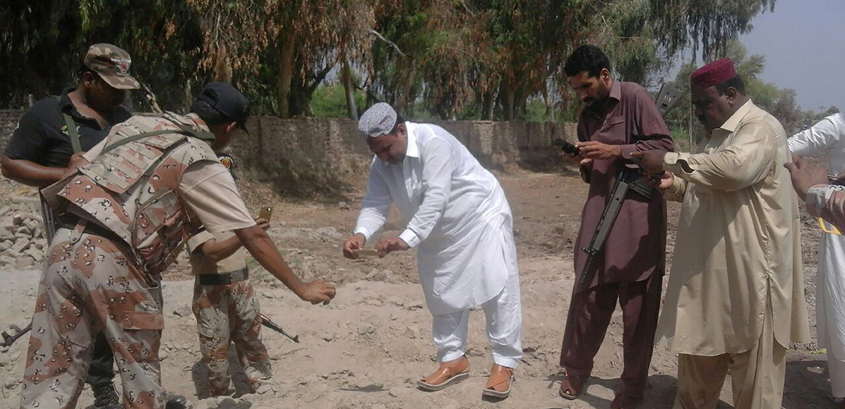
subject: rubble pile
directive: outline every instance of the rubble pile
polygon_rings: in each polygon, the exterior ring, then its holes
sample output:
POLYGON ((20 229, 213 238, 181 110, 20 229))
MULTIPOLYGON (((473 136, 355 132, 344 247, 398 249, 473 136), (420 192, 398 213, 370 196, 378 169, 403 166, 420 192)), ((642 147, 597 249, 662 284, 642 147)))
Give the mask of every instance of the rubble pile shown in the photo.
POLYGON ((30 203, 13 203, 12 205, 0 207, 0 268, 32 268, 41 263, 44 258, 48 245, 44 232, 41 215, 35 211, 30 203))

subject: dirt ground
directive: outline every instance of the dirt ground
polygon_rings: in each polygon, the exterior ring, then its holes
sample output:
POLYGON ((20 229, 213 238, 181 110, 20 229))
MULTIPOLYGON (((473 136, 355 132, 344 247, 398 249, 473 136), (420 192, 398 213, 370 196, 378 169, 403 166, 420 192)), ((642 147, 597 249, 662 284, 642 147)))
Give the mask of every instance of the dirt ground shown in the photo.
MULTIPOLYGON (((192 281, 184 261, 167 272, 164 284, 166 324, 161 350, 164 385, 171 391, 187 396, 196 408, 246 409, 251 408, 608 408, 621 374, 621 312, 617 310, 596 360, 594 374, 584 394, 577 401, 565 401, 556 394, 562 374, 557 363, 573 277, 572 252, 587 187, 573 171, 564 169, 549 173, 515 171, 498 175, 513 208, 522 293, 524 360, 516 372, 517 380, 510 398, 500 402, 484 400, 481 394, 491 363, 481 310, 471 314, 468 356, 472 367, 469 380, 440 392, 428 393, 415 389, 415 381, 436 368, 435 351, 430 335, 430 319, 418 281, 414 251, 391 255, 384 259, 347 260, 341 257, 340 245, 354 225, 364 188, 360 177, 341 196, 291 200, 280 197, 265 184, 240 179, 241 191, 253 210, 270 203, 275 207, 270 233, 295 272, 306 279, 320 278, 338 285, 336 300, 326 306, 307 306, 251 261, 252 279, 257 287, 263 312, 300 337, 299 345, 265 329, 263 336, 272 357, 274 379, 255 394, 244 394, 243 374, 234 364, 230 369, 241 395, 231 398, 207 398, 195 326, 190 309, 192 281)), ((812 344, 796 346, 789 352, 784 409, 834 408, 826 373, 825 354, 812 344)), ((0 296, 7 308, 0 308, 0 329, 26 325, 30 317, 39 270, 5 271, 0 296)), ((649 377, 649 385, 642 408, 671 408, 676 388, 677 358, 662 347, 656 347, 649 377)), ((0 407, 9 408, 17 406, 26 350, 26 338, 0 354, 0 407)), ((815 335, 815 257, 819 234, 807 218, 804 233, 806 296, 813 329, 815 335)), ((0 196, 27 194, 27 190, 5 180, 0 183, 0 196)), ((670 205, 670 260, 679 205, 670 205)), ((404 225, 396 213, 387 222, 387 233, 399 233, 404 225)), ((731 408, 730 381, 723 389, 719 408, 731 408)), ((94 400, 87 386, 78 407, 89 407, 94 400)))

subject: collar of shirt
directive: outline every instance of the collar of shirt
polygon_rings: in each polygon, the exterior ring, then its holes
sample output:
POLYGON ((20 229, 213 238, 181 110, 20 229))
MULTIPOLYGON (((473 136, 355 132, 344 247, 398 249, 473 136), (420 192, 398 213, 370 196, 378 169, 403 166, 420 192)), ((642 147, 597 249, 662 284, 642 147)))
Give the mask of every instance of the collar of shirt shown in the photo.
MULTIPOLYGON (((77 88, 65 88, 62 92, 59 102, 59 107, 62 113, 68 114, 72 116, 75 120, 80 121, 92 121, 96 124, 96 121, 81 114, 73 103, 68 94, 74 91, 77 88)), ((95 127, 99 130, 99 124, 95 127)))
POLYGON ((417 138, 416 134, 417 124, 405 121, 407 140, 406 157, 410 157, 419 158, 419 148, 417 144, 417 138))
MULTIPOLYGON (((87 117, 80 113, 70 98, 68 94, 76 90, 76 88, 65 88, 62 93, 59 100, 59 107, 62 113, 68 114, 78 123, 83 123, 94 129, 103 129, 95 119, 87 117)), ((132 115, 122 105, 118 105, 109 115, 106 119, 112 126, 119 121, 118 118, 128 117, 132 115)))
POLYGON ((726 133, 729 134, 736 132, 743 118, 750 112, 754 105, 749 98, 745 103, 718 128, 717 129, 726 133))
POLYGON ((591 115, 596 117, 602 119, 615 109, 621 99, 621 85, 619 80, 613 80, 607 100, 599 106, 594 108, 586 107, 585 111, 591 115))

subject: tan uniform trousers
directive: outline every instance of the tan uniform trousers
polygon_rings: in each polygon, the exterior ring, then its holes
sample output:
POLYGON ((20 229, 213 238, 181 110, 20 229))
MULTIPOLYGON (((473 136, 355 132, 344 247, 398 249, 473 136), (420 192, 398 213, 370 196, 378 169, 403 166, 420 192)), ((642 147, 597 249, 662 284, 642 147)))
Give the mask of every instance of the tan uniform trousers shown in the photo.
POLYGON ((57 409, 74 408, 82 389, 92 355, 93 335, 98 331, 104 333, 111 348, 114 352, 122 382, 124 407, 135 409, 160 409, 164 407, 165 393, 161 385, 159 359, 158 355, 163 325, 161 290, 159 283, 134 267, 127 256, 129 250, 104 237, 82 232, 81 225, 75 230, 63 228, 57 231, 48 251, 48 264, 42 275, 33 316, 21 397, 20 408, 57 409))
POLYGON ((673 409, 712 409, 716 407, 726 375, 730 371, 732 380, 733 402, 735 409, 772 409, 781 407, 785 378, 787 349, 779 344, 775 339, 773 332, 771 306, 765 315, 762 333, 756 345, 746 352, 735 354, 724 354, 716 356, 700 356, 683 354, 679 354, 678 383, 678 392, 673 409))
POLYGON ((246 377, 251 392, 256 392, 262 380, 269 380, 272 376, 271 364, 268 353, 261 337, 261 322, 259 301, 254 292, 252 284, 248 280, 225 285, 202 285, 196 280, 192 308, 196 317, 203 363, 207 371, 211 396, 231 395, 234 391, 230 386, 229 365, 229 347, 232 342, 235 346, 236 352, 246 377))

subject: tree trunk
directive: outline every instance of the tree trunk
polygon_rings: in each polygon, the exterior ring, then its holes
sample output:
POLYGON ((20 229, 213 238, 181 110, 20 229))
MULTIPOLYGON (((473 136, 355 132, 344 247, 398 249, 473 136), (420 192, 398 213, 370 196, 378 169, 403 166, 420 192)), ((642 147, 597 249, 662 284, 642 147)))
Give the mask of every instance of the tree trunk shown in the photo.
POLYGON ((219 44, 218 55, 217 61, 214 66, 214 77, 215 81, 226 82, 231 82, 233 74, 232 68, 229 64, 229 55, 228 50, 225 44, 219 44))
POLYGON ((514 119, 515 107, 515 94, 514 90, 508 87, 504 90, 505 92, 503 104, 503 116, 505 121, 510 121, 514 119))
POLYGON ((282 49, 280 53, 280 66, 278 84, 278 102, 279 110, 278 115, 282 118, 290 118, 291 115, 290 108, 291 86, 294 68, 295 46, 295 31, 292 29, 285 33, 285 37, 282 42, 282 49))
POLYGON ((187 112, 193 104, 193 100, 191 83, 191 79, 189 77, 185 82, 185 86, 183 90, 182 101, 182 106, 185 107, 184 112, 187 112))
POLYGON ((409 113, 408 107, 411 102, 411 98, 410 94, 415 78, 415 71, 413 61, 411 58, 408 65, 409 74, 404 80, 405 82, 396 98, 395 108, 397 112, 402 112, 409 113))
POLYGON ((546 109, 545 116, 547 122, 555 122, 554 115, 554 103, 549 95, 549 91, 547 86, 545 86, 542 93, 546 109))
POLYGON ((481 116, 481 120, 492 120, 493 114, 494 100, 495 100, 492 89, 488 91, 481 94, 481 99, 482 107, 481 116))
POLYGON ((345 90, 345 94, 349 117, 357 122, 358 118, 357 108, 355 100, 355 88, 352 82, 352 74, 347 59, 342 59, 342 69, 341 67, 343 85, 345 90))

